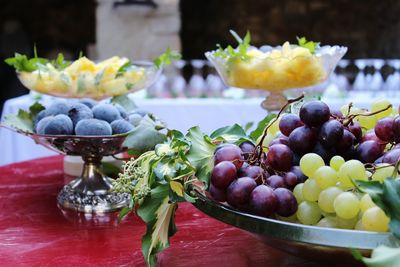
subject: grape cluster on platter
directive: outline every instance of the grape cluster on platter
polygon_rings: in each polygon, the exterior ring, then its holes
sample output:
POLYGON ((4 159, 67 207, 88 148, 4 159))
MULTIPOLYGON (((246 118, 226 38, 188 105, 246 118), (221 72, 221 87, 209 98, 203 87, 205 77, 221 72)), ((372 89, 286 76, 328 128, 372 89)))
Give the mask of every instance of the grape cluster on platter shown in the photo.
POLYGON ((388 231, 390 219, 386 216, 383 210, 376 205, 368 194, 360 192, 353 183, 354 180, 372 180, 382 182, 388 177, 397 176, 395 164, 400 158, 400 119, 398 112, 393 109, 389 101, 380 100, 373 103, 371 111, 359 109, 348 104, 339 110, 331 110, 323 101, 313 101, 303 104, 298 114, 287 113, 270 122, 256 144, 246 141, 239 144, 220 144, 214 152, 214 163, 209 190, 212 198, 245 212, 292 222, 319 226, 384 232, 388 231))
POLYGON ((99 103, 90 99, 82 99, 77 101, 68 101, 58 100, 49 105, 48 107, 38 113, 34 121, 34 130, 37 134, 52 135, 68 135, 91 136, 106 136, 126 133, 132 131, 140 122, 147 112, 140 110, 135 110, 129 113, 119 104, 99 103))

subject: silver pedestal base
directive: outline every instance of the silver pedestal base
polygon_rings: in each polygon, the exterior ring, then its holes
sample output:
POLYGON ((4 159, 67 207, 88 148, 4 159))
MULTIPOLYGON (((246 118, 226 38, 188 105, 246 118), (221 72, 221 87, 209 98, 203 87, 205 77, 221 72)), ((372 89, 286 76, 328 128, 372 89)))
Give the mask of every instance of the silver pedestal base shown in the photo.
POLYGON ((101 164, 101 156, 83 156, 84 164, 81 176, 70 182, 69 184, 65 185, 57 197, 58 203, 62 208, 70 209, 81 212, 90 213, 103 213, 115 211, 129 205, 130 199, 130 195, 127 193, 118 193, 113 191, 112 182, 113 180, 102 173, 101 164))
MULTIPOLYGON (((72 183, 77 182, 79 178, 71 182, 71 184, 65 185, 58 195, 57 200, 59 205, 65 208, 87 213, 102 213, 115 211, 120 209, 129 205, 130 195, 126 193, 122 193, 110 192, 104 194, 98 195, 90 195, 82 193, 75 191, 71 185, 72 183)), ((109 177, 105 179, 111 180, 109 177)))

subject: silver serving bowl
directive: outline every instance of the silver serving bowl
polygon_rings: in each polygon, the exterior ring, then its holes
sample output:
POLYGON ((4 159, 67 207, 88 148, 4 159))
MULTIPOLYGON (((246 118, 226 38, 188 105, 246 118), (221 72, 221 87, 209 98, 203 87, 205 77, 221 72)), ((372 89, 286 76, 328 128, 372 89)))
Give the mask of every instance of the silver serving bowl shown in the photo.
POLYGON ((268 245, 299 257, 322 262, 354 265, 359 264, 351 255, 351 249, 358 249, 365 256, 369 256, 372 250, 380 245, 385 245, 391 247, 396 247, 400 246, 400 242, 391 233, 382 233, 318 227, 286 222, 282 221, 258 216, 239 211, 233 208, 213 200, 206 195, 196 192, 198 198, 194 204, 199 210, 212 217, 223 222, 247 231, 268 245))
POLYGON ((101 213, 115 211, 129 204, 130 196, 126 193, 117 193, 112 191, 112 179, 103 174, 101 162, 103 156, 111 156, 123 152, 126 148, 124 142, 129 133, 107 136, 87 136, 65 135, 44 135, 27 132, 6 127, 7 128, 29 137, 33 139, 38 144, 40 144, 54 151, 64 155, 81 156, 84 162, 83 169, 81 175, 63 187, 59 193, 57 199, 60 207, 88 213, 101 213))

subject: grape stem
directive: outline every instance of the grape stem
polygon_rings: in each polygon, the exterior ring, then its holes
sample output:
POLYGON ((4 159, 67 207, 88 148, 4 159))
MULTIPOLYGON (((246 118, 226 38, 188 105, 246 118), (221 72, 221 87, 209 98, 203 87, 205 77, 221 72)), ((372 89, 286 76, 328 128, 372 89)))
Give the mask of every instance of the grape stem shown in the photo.
POLYGON ((263 134, 260 140, 257 144, 255 148, 254 152, 249 158, 249 163, 253 165, 254 164, 260 161, 262 156, 263 150, 263 142, 267 135, 268 129, 278 120, 282 113, 286 110, 288 106, 303 99, 305 94, 301 94, 299 97, 292 99, 287 100, 287 102, 280 110, 275 118, 270 121, 268 125, 264 128, 263 134))
MULTIPOLYGON (((372 116, 378 114, 387 110, 391 108, 392 108, 392 104, 389 104, 387 107, 374 112, 361 113, 355 114, 351 114, 351 115, 348 113, 349 114, 346 119, 348 120, 344 123, 343 122, 343 126, 347 127, 353 120, 355 118, 359 116, 372 116)), ((347 112, 351 112, 350 111, 352 104, 351 102, 349 105, 349 111, 347 112)))

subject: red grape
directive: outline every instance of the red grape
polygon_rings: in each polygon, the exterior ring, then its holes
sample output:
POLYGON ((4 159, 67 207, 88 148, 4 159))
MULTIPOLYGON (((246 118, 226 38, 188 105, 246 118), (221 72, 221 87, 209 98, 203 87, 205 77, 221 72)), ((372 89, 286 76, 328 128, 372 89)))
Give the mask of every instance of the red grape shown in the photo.
POLYGON ((384 163, 395 164, 400 158, 400 149, 394 149, 390 151, 389 151, 383 155, 382 162, 384 163))
POLYGON ((209 190, 211 195, 213 199, 217 201, 224 202, 226 201, 226 194, 225 190, 220 189, 216 187, 212 184, 211 183, 209 190))
POLYGON ((323 124, 320 130, 319 136, 319 140, 323 146, 327 148, 331 148, 335 146, 341 139, 343 135, 344 128, 342 124, 339 121, 335 120, 329 120, 323 124))
POLYGON ((274 190, 275 195, 277 199, 277 204, 276 213, 281 216, 286 217, 288 217, 296 213, 298 206, 296 199, 291 191, 285 188, 278 188, 274 190))
POLYGON ((317 142, 314 147, 312 151, 311 152, 315 153, 321 156, 323 159, 325 163, 329 163, 329 162, 332 157, 334 153, 333 154, 333 149, 328 149, 323 146, 320 142, 317 142))
POLYGON ((375 141, 369 140, 371 141, 366 141, 360 144, 357 148, 357 155, 359 160, 364 163, 372 163, 382 155, 382 150, 380 145, 375 141))
POLYGON ((374 129, 376 136, 383 141, 390 142, 392 142, 394 138, 394 133, 393 129, 394 125, 394 119, 389 117, 387 117, 377 121, 377 122, 374 129))
POLYGON ((400 118, 399 116, 395 118, 393 124, 393 128, 394 140, 396 143, 400 143, 400 118))
POLYGON ((337 118, 342 118, 344 117, 342 112, 339 110, 331 110, 331 115, 337 118))
POLYGON ((286 137, 280 137, 275 139, 274 139, 269 143, 269 147, 270 147, 276 144, 282 144, 288 146, 289 144, 288 138, 286 137))
POLYGON ((237 173, 236 167, 232 162, 228 161, 222 161, 215 166, 212 172, 211 181, 211 182, 214 186, 219 188, 222 189, 226 189, 231 183, 231 182, 237 178, 237 176, 236 171, 237 173))
POLYGON ((287 172, 283 177, 285 184, 290 188, 294 188, 298 183, 298 179, 296 174, 292 172, 287 172))
POLYGON ((347 129, 344 129, 342 138, 341 139, 336 145, 336 149, 339 154, 344 153, 348 150, 353 146, 355 142, 355 138, 353 134, 347 129))
POLYGON ((289 146, 295 154, 296 153, 300 155, 304 155, 306 153, 311 152, 316 142, 316 134, 314 130, 306 126, 302 126, 300 127, 295 129, 289 136, 289 146))
POLYGON ((285 182, 283 177, 278 175, 273 175, 269 177, 268 177, 266 181, 268 185, 272 187, 273 188, 279 188, 281 187, 286 188, 287 186, 285 182))
POLYGON ((277 205, 277 200, 275 195, 272 189, 269 187, 265 185, 259 185, 251 192, 250 199, 250 206, 252 211, 256 214, 262 216, 269 216, 273 214, 277 205))
POLYGON ((291 169, 293 157, 293 153, 289 147, 285 145, 281 144, 277 144, 270 147, 267 156, 267 164, 273 169, 279 171, 287 171, 291 169))
POLYGON ((249 156, 253 153, 254 153, 255 147, 256 146, 252 143, 248 141, 245 141, 239 145, 239 147, 242 151, 242 153, 244 157, 244 159, 248 159, 249 156))
POLYGON ((259 166, 249 166, 240 172, 240 176, 238 177, 250 177, 254 179, 257 183, 258 184, 262 184, 263 180, 264 180, 268 177, 265 177, 266 174, 264 170, 259 166))
POLYGON ((294 114, 285 114, 281 119, 279 123, 279 128, 282 134, 289 136, 292 131, 297 128, 304 125, 302 121, 300 119, 298 115, 294 114))
POLYGON ((253 178, 247 177, 242 177, 232 182, 229 186, 226 193, 227 197, 227 202, 232 206, 241 209, 247 210, 248 208, 251 193, 253 190, 257 185, 253 178))
POLYGON ((236 167, 238 170, 243 164, 243 162, 244 158, 243 158, 241 149, 238 146, 231 144, 230 145, 224 146, 218 150, 215 154, 214 158, 214 164, 216 165, 221 162, 224 161, 231 161, 236 167))
POLYGON ((324 122, 328 121, 330 117, 330 110, 328 106, 324 102, 320 101, 313 101, 303 104, 302 106, 299 113, 301 121, 307 125, 308 126, 313 127, 317 127, 321 126, 324 122))
POLYGON ((299 166, 293 166, 290 171, 290 172, 294 173, 297 177, 298 181, 298 183, 304 183, 308 178, 308 177, 304 175, 299 166))
POLYGON ((352 121, 347 127, 350 132, 355 136, 357 142, 360 142, 362 137, 362 129, 360 125, 357 121, 352 121))

